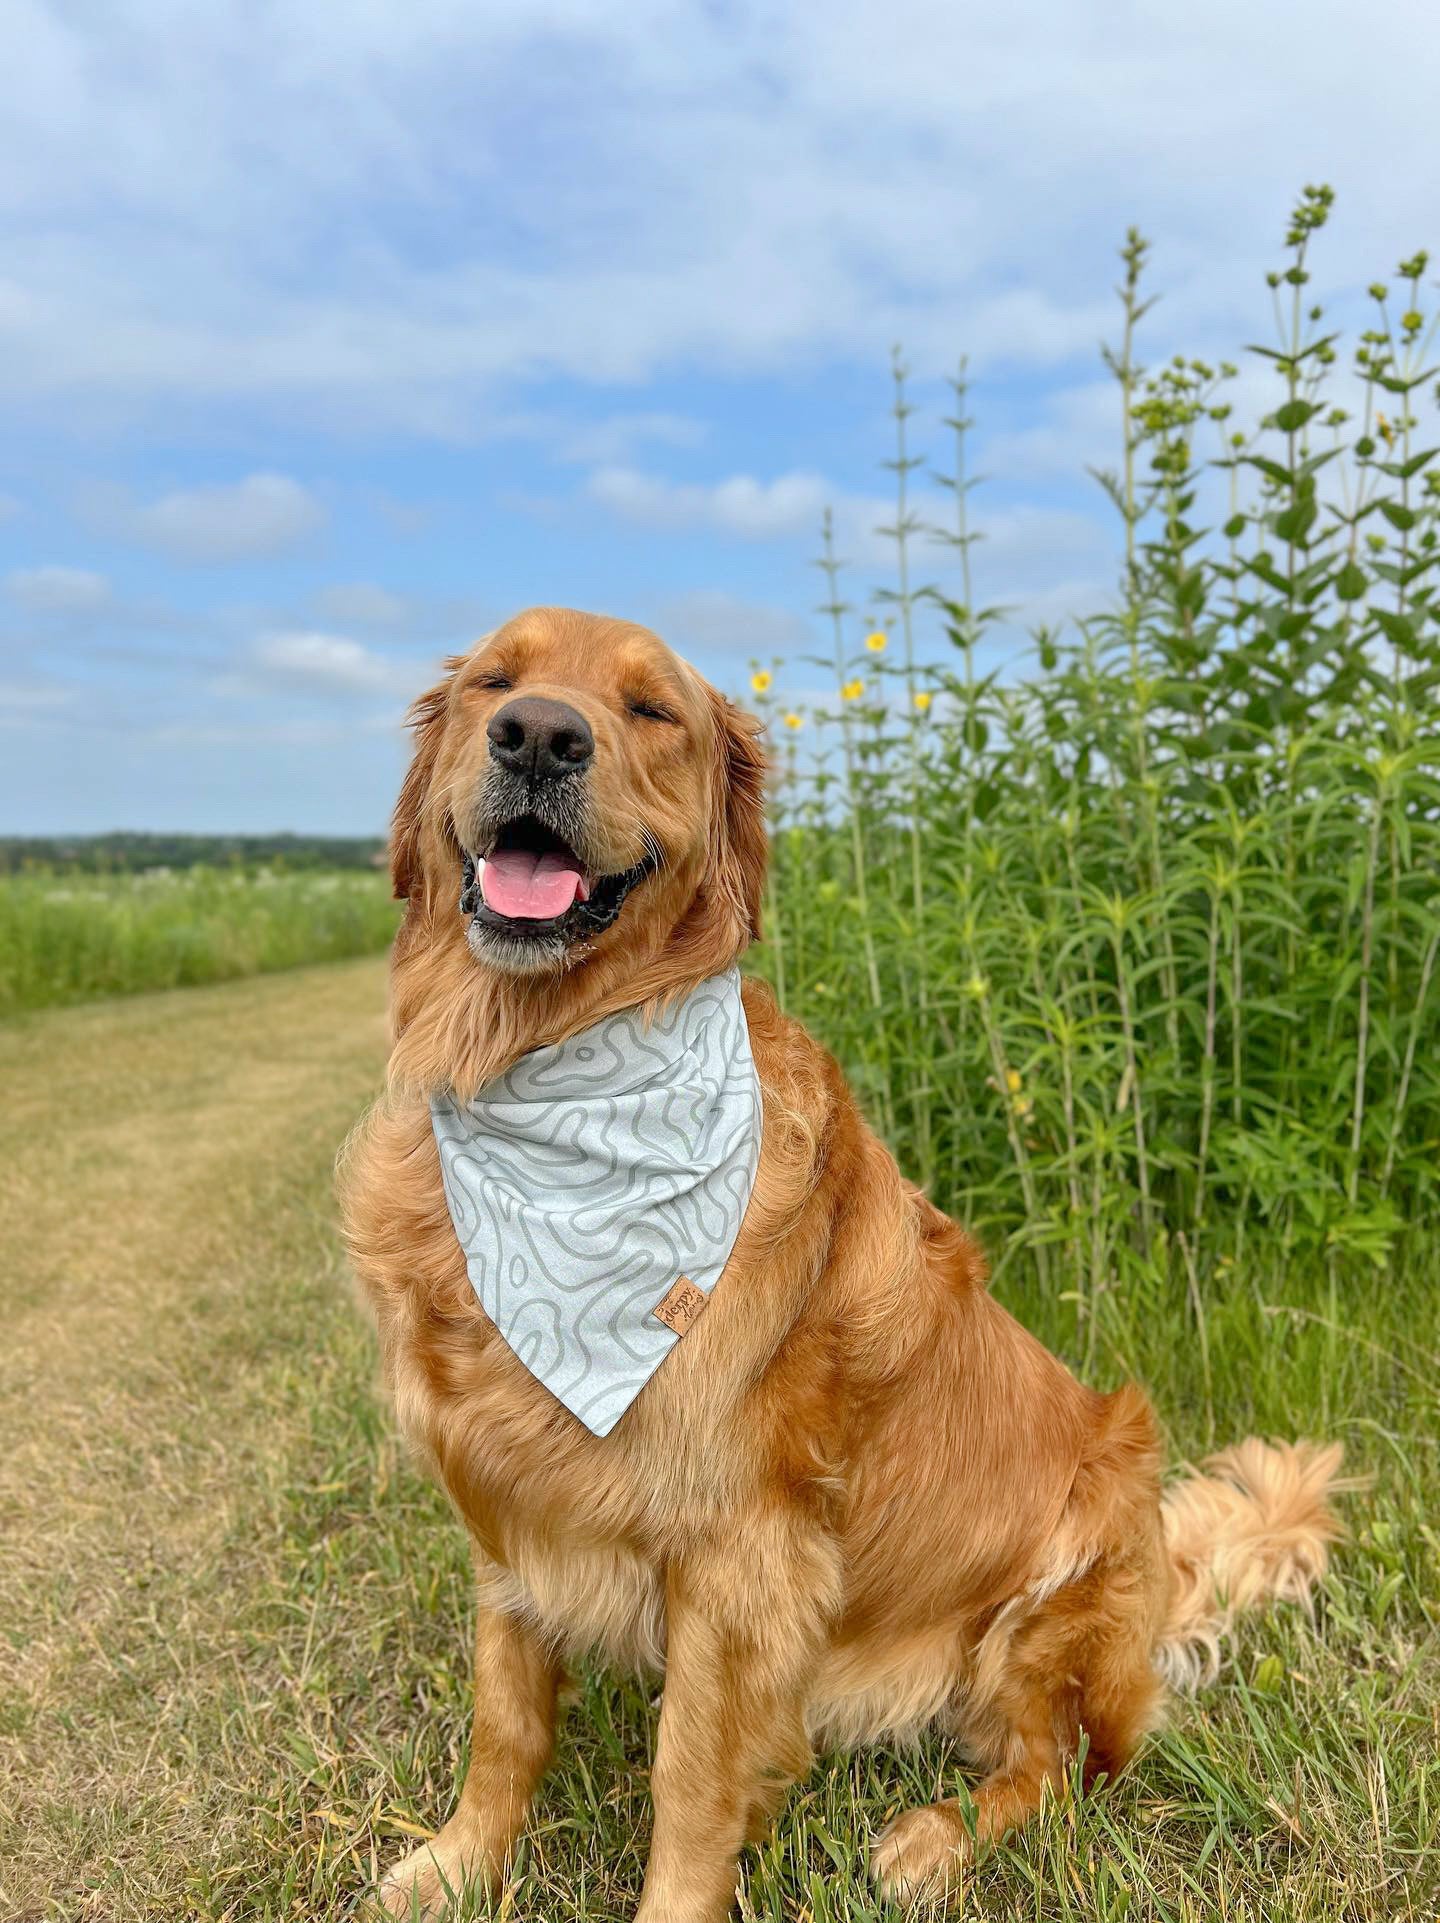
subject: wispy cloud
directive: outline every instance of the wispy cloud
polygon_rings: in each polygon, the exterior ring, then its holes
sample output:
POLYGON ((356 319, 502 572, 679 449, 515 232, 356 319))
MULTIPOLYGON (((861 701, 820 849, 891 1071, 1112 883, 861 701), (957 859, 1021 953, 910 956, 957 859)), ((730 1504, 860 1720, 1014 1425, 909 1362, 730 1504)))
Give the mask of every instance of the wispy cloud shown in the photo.
POLYGON ((327 519, 321 502, 299 482, 283 474, 261 472, 227 484, 211 484, 173 491, 146 503, 116 495, 100 497, 97 516, 113 533, 184 563, 204 565, 233 563, 272 556, 305 544, 327 519))
POLYGON ((690 449, 700 445, 708 435, 705 423, 692 417, 671 412, 651 411, 615 414, 582 424, 568 423, 555 437, 556 454, 562 461, 581 465, 616 466, 630 461, 641 446, 656 445, 690 449))
POLYGON ((319 591, 315 598, 316 606, 324 619, 344 625, 353 624, 367 627, 394 628, 406 620, 411 610, 411 604, 406 598, 374 582, 359 581, 333 584, 319 591))
POLYGON ((90 615, 108 607, 112 599, 110 584, 103 574, 85 569, 56 564, 13 571, 5 580, 6 593, 20 606, 33 613, 64 615, 90 615))
MULTIPOLYGON (((895 579, 884 481, 888 351, 899 340, 914 371, 913 451, 945 462, 943 375, 968 351, 975 405, 976 596, 1017 610, 994 644, 1014 656, 1026 625, 1106 601, 1120 530, 1082 469, 1116 464, 1117 408, 1095 351, 1114 331, 1115 245, 1133 220, 1158 243, 1140 358, 1232 356, 1271 325, 1265 284, 1298 183, 1328 177, 1340 194, 1308 292, 1361 288, 1435 234, 1430 10, 1419 0, 1313 0, 1301 34, 1293 7, 1212 0, 1201 22, 1177 8, 1083 9, 1055 0, 978 12, 931 0, 892 0, 878 59, 874 7, 852 0, 815 10, 687 0, 549 0, 528 9, 424 0, 317 10, 241 1, 110 0, 100 8, 21 0, 7 10, 0 80, 0 491, 0 651, 34 725, 12 728, 0 759, 0 827, 86 820, 382 822, 399 767, 386 727, 440 656, 529 601, 566 601, 646 618, 732 689, 747 657, 828 651, 813 558, 820 511, 832 505, 856 641, 895 579)), ((919 534, 911 578, 957 592, 954 551, 919 534)), ((954 503, 917 470, 911 506, 927 522, 951 525, 954 503)), ((1237 414, 1274 405, 1264 370, 1237 383, 1237 414)), ((945 649, 939 614, 927 603, 917 626, 922 652, 945 649)))
POLYGON ((802 472, 787 473, 767 482, 742 473, 707 483, 675 482, 628 467, 607 466, 597 469, 588 479, 587 492, 592 499, 623 518, 648 527, 677 529, 701 527, 749 539, 769 539, 793 536, 814 529, 830 490, 819 476, 802 472))
POLYGON ((16 727, 27 724, 52 712, 63 709, 76 700, 77 690, 54 682, 0 680, 0 725, 16 727))
POLYGON ((82 17, 30 4, 9 20, 0 130, 0 218, 6 229, 0 384, 18 403, 219 401, 451 436, 483 432, 522 389, 557 374, 589 383, 645 382, 677 369, 751 373, 882 353, 898 337, 936 365, 965 346, 988 366, 1050 366, 1088 353, 1109 321, 1109 267, 1096 246, 1094 210, 1174 235, 1175 320, 1213 334, 1274 248, 1284 200, 1318 166, 1340 179, 1339 264, 1363 282, 1429 221, 1427 10, 1416 0, 1368 10, 1316 0, 1298 34, 1293 10, 1212 0, 1201 34, 1182 11, 1093 19, 1058 0, 978 16, 936 0, 895 0, 877 59, 873 7, 837 0, 820 23, 804 9, 710 8, 694 0, 645 0, 625 9, 567 0, 536 9, 456 8, 452 0, 329 11, 319 33, 304 11, 224 0, 188 11, 117 0, 82 17), (1386 74, 1383 102, 1357 99, 1356 74, 1386 74))
POLYGON ((716 588, 704 588, 666 598, 657 605, 650 618, 669 643, 686 656, 711 666, 722 681, 732 675, 736 661, 792 654, 813 645, 808 622, 793 609, 762 603, 716 588))
POLYGON ((419 684, 415 667, 399 663, 351 638, 315 631, 270 633, 255 640, 240 670, 250 678, 287 684, 321 694, 393 695, 397 698, 419 684))

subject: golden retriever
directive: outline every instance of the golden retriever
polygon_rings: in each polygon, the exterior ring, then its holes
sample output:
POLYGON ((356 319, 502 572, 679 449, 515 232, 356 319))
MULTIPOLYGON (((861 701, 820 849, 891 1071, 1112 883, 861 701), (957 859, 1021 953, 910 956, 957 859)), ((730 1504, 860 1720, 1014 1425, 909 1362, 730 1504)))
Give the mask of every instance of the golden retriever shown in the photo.
POLYGON ((448 1888, 500 1882, 552 1749, 561 1664, 587 1650, 664 1676, 641 1923, 713 1923, 731 1908, 741 1847, 760 1833, 815 1746, 905 1741, 932 1724, 958 1735, 981 1769, 972 1833, 956 1801, 903 1813, 873 1845, 873 1874, 897 1898, 944 1890, 971 1854, 1062 1794, 1084 1731, 1086 1776, 1120 1771, 1157 1717, 1163 1682, 1207 1660, 1233 1609, 1266 1594, 1303 1594, 1325 1561, 1339 1450, 1246 1443, 1162 1497, 1155 1419, 1137 1386, 1102 1395, 1082 1385, 990 1296, 977 1246, 905 1179, 862 1117, 835 1061, 751 979, 743 999, 763 1100, 762 1157, 740 1235, 706 1310, 606 1438, 592 1436, 520 1363, 479 1306, 447 1208, 427 1097, 443 1089, 468 1097, 523 1056, 627 1007, 650 1011, 732 965, 758 933, 767 848, 758 728, 643 627, 566 610, 531 609, 476 645, 414 709, 415 753, 393 816, 393 881, 408 906, 392 959, 393 1050, 386 1093, 352 1138, 342 1180, 348 1246, 376 1317, 400 1423, 439 1477, 471 1538, 479 1592, 470 1768, 445 1828, 391 1871, 380 1894, 395 1914, 442 1914, 448 1888), (486 904, 476 866, 516 846, 564 880, 516 915, 486 904), (529 762, 506 747, 535 740, 529 762))

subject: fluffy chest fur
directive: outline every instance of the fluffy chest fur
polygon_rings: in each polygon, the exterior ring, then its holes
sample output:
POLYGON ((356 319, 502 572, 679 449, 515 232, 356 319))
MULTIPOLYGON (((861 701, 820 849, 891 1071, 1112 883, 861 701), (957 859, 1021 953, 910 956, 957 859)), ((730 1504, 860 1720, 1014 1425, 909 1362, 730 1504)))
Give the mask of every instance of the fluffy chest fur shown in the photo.
POLYGON ((419 1101, 386 1100, 367 1119, 346 1160, 347 1215, 356 1265, 377 1316, 387 1370, 404 1430, 437 1472, 474 1539, 496 1592, 535 1614, 554 1638, 570 1647, 597 1644, 628 1660, 660 1660, 665 1569, 690 1543, 773 1491, 799 1490, 820 1521, 835 1511, 843 1422, 827 1391, 838 1382, 837 1333, 825 1289, 828 1211, 821 1191, 836 1178, 821 1150, 831 1097, 824 1058, 780 1062, 774 1048, 779 1019, 767 997, 752 988, 745 995, 764 1100, 763 1150, 747 1215, 724 1276, 698 1321, 607 1437, 592 1436, 517 1359, 476 1297, 447 1207, 429 1110, 419 1101))
POLYGON ((837 1726, 910 1724, 954 1667, 956 1609, 979 1624, 1037 1569, 1073 1476, 1081 1420, 1092 1398, 990 1302, 974 1247, 907 1184, 862 1122, 830 1059, 752 983, 745 998, 764 1103, 763 1151, 744 1228, 707 1311, 607 1437, 591 1436, 517 1360, 475 1297, 447 1210, 429 1114, 422 1103, 382 1103, 357 1140, 346 1175, 351 1243, 378 1322, 401 1424, 440 1478, 475 1541, 483 1593, 534 1621, 557 1647, 597 1647, 624 1664, 655 1667, 664 1659, 667 1584, 704 1545, 785 1514, 807 1540, 808 1575, 835 1642, 823 1695, 857 1701, 822 1713, 837 1726), (993 1404, 1048 1408, 1019 1498, 995 1496, 1016 1433, 957 1398, 956 1368, 967 1345, 993 1404), (945 1649, 902 1646, 893 1629, 916 1595, 944 1580, 945 1649), (977 1546, 956 1560, 959 1514, 969 1504, 965 1534, 977 1546), (897 1530, 896 1500, 912 1513, 897 1530))

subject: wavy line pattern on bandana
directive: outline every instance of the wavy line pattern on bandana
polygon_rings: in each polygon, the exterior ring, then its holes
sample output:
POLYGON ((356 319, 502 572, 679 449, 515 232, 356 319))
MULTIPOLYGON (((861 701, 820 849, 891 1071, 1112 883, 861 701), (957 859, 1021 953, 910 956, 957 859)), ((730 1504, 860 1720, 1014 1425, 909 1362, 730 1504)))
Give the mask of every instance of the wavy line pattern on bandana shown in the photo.
POLYGON ((519 1361, 593 1433, 606 1436, 681 1338, 652 1313, 681 1276, 708 1295, 727 1263, 748 1207, 761 1147, 761 1100, 736 970, 705 981, 646 1027, 637 1009, 621 1011, 567 1041, 532 1052, 466 1104, 446 1094, 430 1101, 447 1202, 476 1296, 519 1361))

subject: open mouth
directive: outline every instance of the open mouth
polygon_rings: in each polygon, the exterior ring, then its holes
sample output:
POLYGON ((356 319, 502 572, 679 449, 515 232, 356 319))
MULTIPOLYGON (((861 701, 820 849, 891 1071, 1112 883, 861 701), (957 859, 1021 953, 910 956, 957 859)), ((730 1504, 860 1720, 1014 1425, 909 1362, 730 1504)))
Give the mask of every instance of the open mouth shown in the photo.
POLYGON ((612 924, 630 891, 650 872, 654 864, 648 857, 630 869, 611 875, 594 875, 567 842, 534 816, 527 813, 501 827, 488 853, 482 856, 462 849, 462 886, 458 908, 479 929, 512 937, 545 936, 577 940, 597 933, 612 924))
POLYGON ((501 829, 488 856, 475 859, 474 869, 480 904, 507 921, 552 921, 561 917, 577 902, 589 899, 592 884, 580 860, 566 842, 530 815, 511 822, 501 829))

